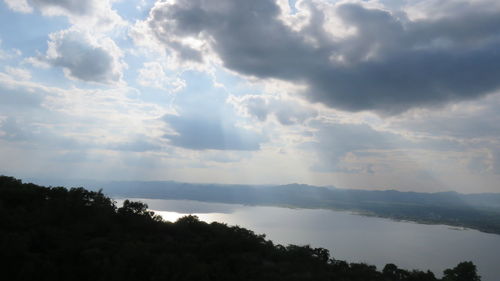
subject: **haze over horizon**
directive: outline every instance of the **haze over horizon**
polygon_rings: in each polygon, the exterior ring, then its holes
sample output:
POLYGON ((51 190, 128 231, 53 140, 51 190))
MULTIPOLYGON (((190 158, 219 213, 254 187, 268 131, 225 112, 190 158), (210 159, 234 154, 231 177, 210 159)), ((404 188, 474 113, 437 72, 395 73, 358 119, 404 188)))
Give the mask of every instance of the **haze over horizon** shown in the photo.
POLYGON ((0 0, 0 174, 26 178, 121 180, 172 180, 180 182, 246 184, 283 184, 292 183, 362 189, 391 189, 422 192, 455 191, 465 193, 500 192, 500 1, 490 0, 339 1, 331 0, 213 0, 0 0))

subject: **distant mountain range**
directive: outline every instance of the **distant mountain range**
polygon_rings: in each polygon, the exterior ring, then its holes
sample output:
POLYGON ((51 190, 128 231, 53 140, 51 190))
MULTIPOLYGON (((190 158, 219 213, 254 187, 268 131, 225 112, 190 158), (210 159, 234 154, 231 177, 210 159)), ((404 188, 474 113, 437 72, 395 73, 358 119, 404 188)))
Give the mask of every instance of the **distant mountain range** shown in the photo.
MULTIPOLYGON (((234 185, 185 183, 170 181, 116 181, 108 182, 86 181, 77 183, 96 190, 103 189, 104 193, 115 198, 132 198, 194 200, 198 201, 237 204, 274 206, 304 208, 316 208, 353 211, 366 215, 378 216, 400 220, 407 220, 420 223, 443 224, 476 229, 485 232, 500 234, 500 194, 493 193, 465 194, 454 192, 423 193, 413 192, 402 192, 394 190, 375 191, 365 190, 343 189, 296 184, 273 186, 234 185)), ((40 184, 74 186, 76 182, 62 182, 34 181, 40 184)))

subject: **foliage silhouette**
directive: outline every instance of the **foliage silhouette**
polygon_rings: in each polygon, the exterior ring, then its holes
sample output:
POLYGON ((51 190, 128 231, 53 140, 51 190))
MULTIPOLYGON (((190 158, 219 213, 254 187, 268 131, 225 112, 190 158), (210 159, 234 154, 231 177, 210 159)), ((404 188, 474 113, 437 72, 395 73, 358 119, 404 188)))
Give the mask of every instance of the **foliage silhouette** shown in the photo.
POLYGON ((463 263, 459 263, 456 267, 452 269, 448 269, 444 271, 444 276, 443 281, 480 281, 480 279, 478 275, 477 274, 477 270, 475 265, 471 262, 461 262, 463 263))
MULTIPOLYGON (((80 188, 44 187, 32 184, 24 184, 15 178, 0 176, 0 255, 3 280, 107 280, 152 280, 219 280, 310 280, 365 281, 438 281, 432 272, 407 271, 389 263, 380 273, 374 266, 358 263, 349 263, 331 258, 327 249, 292 245, 286 246, 278 245, 247 229, 215 222, 210 224, 200 221, 194 216, 185 216, 174 223, 164 221, 148 209, 146 204, 126 200, 122 207, 118 208, 112 200, 99 191, 95 192, 80 188)), ((443 281, 479 281, 475 266, 470 262, 463 262, 453 269, 446 270, 443 281)))

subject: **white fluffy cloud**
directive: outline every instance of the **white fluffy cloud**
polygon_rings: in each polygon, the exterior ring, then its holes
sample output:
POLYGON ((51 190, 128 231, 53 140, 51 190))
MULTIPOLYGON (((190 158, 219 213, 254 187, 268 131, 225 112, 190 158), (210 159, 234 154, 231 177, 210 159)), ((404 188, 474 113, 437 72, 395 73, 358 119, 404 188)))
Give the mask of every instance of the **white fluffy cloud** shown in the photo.
POLYGON ((137 80, 139 84, 144 86, 156 88, 164 90, 171 92, 177 92, 181 90, 186 86, 186 82, 173 74, 168 76, 165 69, 161 63, 157 62, 146 62, 143 66, 139 71, 139 75, 137 80))
POLYGON ((240 97, 232 96, 227 100, 232 104, 244 115, 255 118, 260 121, 265 121, 272 115, 281 125, 290 125, 303 123, 308 120, 317 116, 319 112, 312 106, 299 100, 290 98, 267 95, 245 95, 240 97))

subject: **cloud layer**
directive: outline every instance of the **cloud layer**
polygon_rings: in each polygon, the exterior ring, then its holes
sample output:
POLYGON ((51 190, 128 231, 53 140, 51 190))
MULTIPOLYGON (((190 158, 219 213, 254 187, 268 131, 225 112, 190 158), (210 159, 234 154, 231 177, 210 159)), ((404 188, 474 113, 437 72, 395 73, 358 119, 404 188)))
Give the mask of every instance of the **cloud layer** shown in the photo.
POLYGON ((403 190, 497 191, 500 178, 500 2, 493 0, 425 0, 405 1, 383 0, 254 0, 155 0, 138 2, 115 0, 0 0, 0 136, 0 172, 9 174, 117 179, 169 180, 229 183, 280 184, 292 182, 359 188, 393 188, 403 190))
POLYGON ((500 85, 500 53, 498 47, 500 40, 500 10, 494 9, 479 13, 475 11, 475 2, 468 3, 469 8, 458 13, 448 13, 443 17, 410 19, 406 13, 352 3, 331 4, 318 1, 301 1, 297 7, 306 17, 299 26, 286 21, 286 16, 274 0, 252 1, 218 1, 216 5, 210 5, 201 0, 178 0, 174 1, 158 1, 152 11, 147 22, 153 35, 184 60, 201 62, 215 55, 227 68, 242 74, 262 78, 273 78, 307 84, 308 88, 304 93, 309 100, 349 111, 374 110, 386 113, 398 113, 413 107, 425 106, 479 97, 498 89, 500 85), (339 23, 342 29, 330 23, 339 23))

